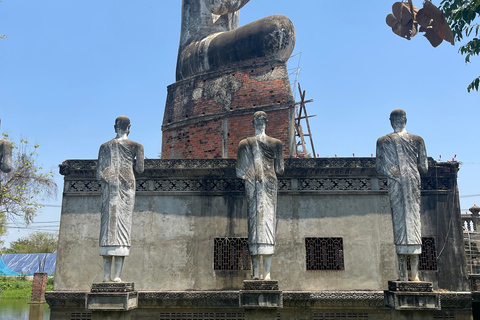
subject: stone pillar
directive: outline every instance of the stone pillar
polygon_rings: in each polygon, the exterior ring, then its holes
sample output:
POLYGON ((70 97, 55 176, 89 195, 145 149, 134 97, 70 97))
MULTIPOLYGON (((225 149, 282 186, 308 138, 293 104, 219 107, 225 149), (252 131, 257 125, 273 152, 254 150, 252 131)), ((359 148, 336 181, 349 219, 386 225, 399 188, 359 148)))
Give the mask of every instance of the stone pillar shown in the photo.
POLYGON ((245 309, 245 320, 277 320, 277 308, 283 308, 283 294, 281 290, 279 292, 278 281, 274 280, 245 280, 243 283, 243 288, 240 292, 240 307, 245 309))
POLYGON ((34 273, 32 288, 31 300, 30 303, 45 303, 45 294, 48 276, 48 274, 43 272, 34 273))
POLYGON ((468 209, 472 214, 472 220, 475 233, 476 232, 480 232, 480 214, 479 216, 480 211, 480 207, 476 206, 476 204, 473 204, 475 205, 468 209))

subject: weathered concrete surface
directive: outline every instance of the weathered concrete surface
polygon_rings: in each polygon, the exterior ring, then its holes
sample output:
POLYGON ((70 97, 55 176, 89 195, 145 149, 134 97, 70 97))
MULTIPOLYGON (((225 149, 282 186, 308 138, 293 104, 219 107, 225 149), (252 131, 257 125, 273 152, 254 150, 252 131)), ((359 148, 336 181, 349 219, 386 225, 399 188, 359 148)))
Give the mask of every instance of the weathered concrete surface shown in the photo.
MULTIPOLYGON (((335 159, 286 159, 286 173, 279 178, 277 243, 272 268, 283 271, 275 275, 283 290, 383 290, 387 288, 387 281, 395 279, 396 267, 389 202, 384 177, 376 175, 372 158, 339 158, 335 159), (306 271, 305 237, 343 237, 345 270, 337 271, 306 271)), ((214 237, 247 237, 246 208, 243 185, 235 176, 235 160, 205 160, 146 160, 144 174, 137 177, 137 193, 132 230, 132 254, 126 258, 123 274, 126 281, 134 281, 137 290, 240 290, 244 279, 250 279, 250 271, 213 271, 214 237)), ((58 291, 71 290, 89 291, 90 284, 102 279, 102 261, 98 253, 98 227, 100 216, 100 195, 98 182, 93 179, 95 161, 68 161, 61 168, 65 181, 55 282, 54 289, 58 291)), ((465 259, 462 247, 460 220, 456 189, 456 167, 449 164, 437 164, 431 161, 432 173, 425 177, 423 191, 425 207, 422 206, 423 234, 436 237, 439 271, 420 271, 421 280, 433 281, 434 286, 450 290, 462 290, 465 259)))

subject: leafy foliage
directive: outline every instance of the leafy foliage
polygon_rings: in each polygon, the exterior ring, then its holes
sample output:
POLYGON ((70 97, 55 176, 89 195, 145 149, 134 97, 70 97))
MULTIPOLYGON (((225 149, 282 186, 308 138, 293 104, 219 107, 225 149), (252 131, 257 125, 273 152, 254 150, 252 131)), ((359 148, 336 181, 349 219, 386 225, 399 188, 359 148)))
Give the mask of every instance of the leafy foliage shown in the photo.
MULTIPOLYGON (((446 15, 450 26, 454 34, 457 41, 461 41, 465 37, 469 37, 474 35, 474 38, 469 40, 466 44, 459 48, 459 52, 463 55, 465 55, 465 62, 469 64, 471 56, 478 56, 480 53, 480 39, 478 38, 480 29, 478 21, 480 14, 480 0, 443 0, 441 3, 442 9, 446 15)), ((480 83, 480 77, 478 77, 472 81, 467 88, 468 92, 472 90, 478 91, 480 83)))
MULTIPOLYGON (((0 172, 0 214, 3 214, 7 220, 14 221, 21 219, 28 225, 43 206, 39 201, 44 201, 46 197, 55 197, 57 192, 57 186, 53 179, 53 171, 43 172, 43 167, 38 167, 35 163, 38 155, 37 153, 38 145, 34 145, 32 150, 32 148, 27 140, 21 139, 18 145, 13 142, 13 153, 12 170, 8 173, 4 173, 0 172)), ((4 138, 8 140, 8 134, 3 134, 4 138)), ((0 221, 0 227, 4 225, 1 220, 0 221)))
MULTIPOLYGON (((32 285, 32 280, 27 280, 25 276, 13 277, 0 276, 0 288, 2 292, 2 298, 8 298, 23 299, 23 298, 27 299, 31 297, 32 285)), ((53 287, 54 277, 48 277, 47 282, 46 291, 52 291, 53 287)))
POLYGON ((20 238, 15 241, 10 243, 10 248, 5 250, 4 253, 52 253, 56 252, 57 248, 58 238, 58 234, 45 232, 37 232, 31 234, 27 237, 20 238))
MULTIPOLYGON (((7 227, 6 225, 7 221, 6 216, 3 212, 0 212, 0 237, 6 234, 7 232, 7 227)), ((2 240, 0 240, 0 247, 2 247, 4 243, 4 241, 2 240)))

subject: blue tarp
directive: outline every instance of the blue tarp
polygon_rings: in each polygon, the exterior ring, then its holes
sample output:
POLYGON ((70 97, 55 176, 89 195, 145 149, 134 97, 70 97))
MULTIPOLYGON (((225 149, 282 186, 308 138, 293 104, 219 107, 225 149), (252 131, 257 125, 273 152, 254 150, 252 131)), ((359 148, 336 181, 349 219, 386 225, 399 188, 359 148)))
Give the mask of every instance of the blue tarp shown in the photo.
POLYGON ((5 276, 18 276, 19 274, 6 266, 6 265, 1 257, 0 258, 0 275, 5 276))
MULTIPOLYGON (((12 274, 14 275, 23 274, 28 275, 32 275, 36 272, 45 272, 49 274, 54 274, 55 270, 56 260, 56 253, 33 253, 29 254, 3 254, 0 258, 0 275, 2 272, 2 264, 6 266, 8 272, 8 269, 18 274, 12 274)), ((6 271, 5 274, 9 275, 6 271)))

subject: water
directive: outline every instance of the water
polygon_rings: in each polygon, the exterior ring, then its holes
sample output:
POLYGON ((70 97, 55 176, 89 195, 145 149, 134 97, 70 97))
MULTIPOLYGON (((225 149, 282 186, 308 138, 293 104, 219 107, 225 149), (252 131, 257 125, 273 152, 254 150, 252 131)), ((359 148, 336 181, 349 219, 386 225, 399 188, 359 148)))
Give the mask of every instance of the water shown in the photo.
POLYGON ((0 319, 3 320, 48 320, 50 317, 50 310, 47 304, 29 304, 30 299, 0 299, 0 319))

